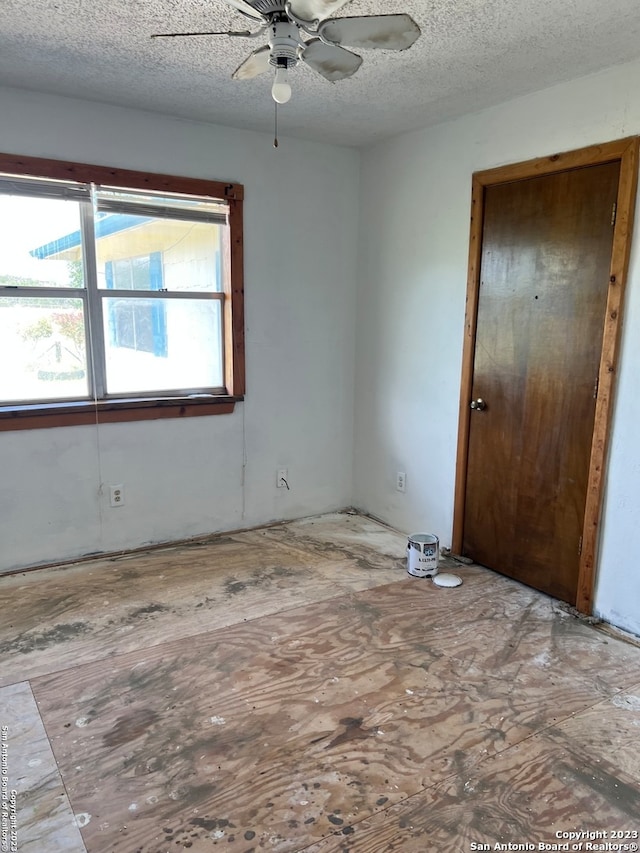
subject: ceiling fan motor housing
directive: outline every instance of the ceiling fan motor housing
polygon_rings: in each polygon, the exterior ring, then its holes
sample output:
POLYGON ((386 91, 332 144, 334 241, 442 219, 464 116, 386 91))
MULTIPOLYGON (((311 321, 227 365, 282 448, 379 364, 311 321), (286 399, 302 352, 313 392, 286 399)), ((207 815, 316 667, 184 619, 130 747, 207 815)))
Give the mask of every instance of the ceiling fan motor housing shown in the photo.
POLYGON ((259 13, 264 16, 268 16, 272 14, 284 12, 285 10, 286 4, 285 0, 251 0, 250 5, 259 13))
POLYGON ((281 67, 292 68, 298 61, 301 44, 298 26, 287 21, 273 21, 270 26, 270 33, 269 44, 271 49, 270 54, 270 64, 276 67, 281 67))

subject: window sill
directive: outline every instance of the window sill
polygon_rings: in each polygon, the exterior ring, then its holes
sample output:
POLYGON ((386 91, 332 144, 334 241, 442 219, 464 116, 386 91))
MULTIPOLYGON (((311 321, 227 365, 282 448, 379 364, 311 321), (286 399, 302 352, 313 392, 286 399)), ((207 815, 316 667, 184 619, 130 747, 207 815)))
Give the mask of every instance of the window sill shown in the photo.
POLYGON ((7 407, 0 406, 0 431, 33 429, 106 423, 126 422, 167 418, 178 418, 229 414, 234 411, 235 403, 244 400, 242 396, 222 396, 199 397, 115 399, 95 402, 50 403, 7 407))

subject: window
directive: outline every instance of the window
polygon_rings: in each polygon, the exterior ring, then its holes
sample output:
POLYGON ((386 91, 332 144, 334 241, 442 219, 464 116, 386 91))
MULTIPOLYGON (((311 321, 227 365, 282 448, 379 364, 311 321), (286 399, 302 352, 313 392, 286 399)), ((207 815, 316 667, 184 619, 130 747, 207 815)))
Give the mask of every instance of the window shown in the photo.
POLYGON ((96 419, 117 420, 229 411, 244 392, 242 255, 242 186, 226 184, 0 155, 0 378, 0 429, 90 422, 96 419))

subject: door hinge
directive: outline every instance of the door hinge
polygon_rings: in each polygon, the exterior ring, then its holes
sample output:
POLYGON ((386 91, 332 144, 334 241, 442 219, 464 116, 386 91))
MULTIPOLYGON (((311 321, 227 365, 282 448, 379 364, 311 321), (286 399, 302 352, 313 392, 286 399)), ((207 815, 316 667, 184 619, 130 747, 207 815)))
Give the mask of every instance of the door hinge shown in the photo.
POLYGON ((599 377, 596 377, 594 385, 593 398, 593 399, 597 399, 598 395, 599 383, 599 377))
POLYGON ((581 536, 579 540, 578 549, 578 556, 581 556, 582 552, 583 541, 583 537, 581 536))
POLYGON ((617 211, 617 202, 614 202, 612 208, 611 225, 614 226, 616 221, 617 211))

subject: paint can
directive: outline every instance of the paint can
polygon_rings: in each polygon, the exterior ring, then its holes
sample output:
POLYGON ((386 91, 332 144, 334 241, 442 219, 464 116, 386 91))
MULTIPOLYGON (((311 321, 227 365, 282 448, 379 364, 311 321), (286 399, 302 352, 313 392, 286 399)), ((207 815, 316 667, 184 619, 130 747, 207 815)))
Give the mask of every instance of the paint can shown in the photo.
POLYGON ((438 537, 432 534, 419 533, 409 536, 407 547, 407 570, 410 575, 421 578, 434 576, 438 573, 439 543, 438 537))

